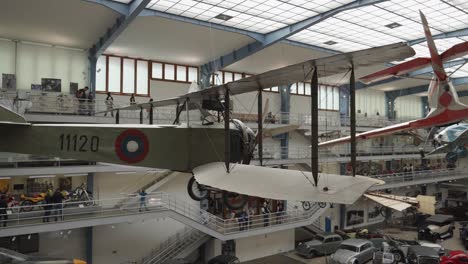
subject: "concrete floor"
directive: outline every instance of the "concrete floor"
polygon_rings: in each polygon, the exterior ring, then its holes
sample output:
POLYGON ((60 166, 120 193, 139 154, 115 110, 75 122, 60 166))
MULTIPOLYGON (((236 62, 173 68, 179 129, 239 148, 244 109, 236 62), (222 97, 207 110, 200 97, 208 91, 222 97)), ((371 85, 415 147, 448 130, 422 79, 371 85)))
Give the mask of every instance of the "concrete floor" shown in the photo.
MULTIPOLYGON (((310 259, 305 259, 298 255, 293 251, 287 253, 263 258, 243 263, 248 264, 297 264, 301 263, 312 264, 326 264, 326 257, 318 257, 310 259)), ((465 250, 460 240, 459 235, 459 226, 458 223, 456 229, 454 233, 454 237, 439 242, 445 249, 450 250, 465 250)), ((388 229, 383 229, 383 233, 402 239, 413 240, 417 239, 417 232, 413 231, 402 231, 398 229, 386 228, 388 229)))

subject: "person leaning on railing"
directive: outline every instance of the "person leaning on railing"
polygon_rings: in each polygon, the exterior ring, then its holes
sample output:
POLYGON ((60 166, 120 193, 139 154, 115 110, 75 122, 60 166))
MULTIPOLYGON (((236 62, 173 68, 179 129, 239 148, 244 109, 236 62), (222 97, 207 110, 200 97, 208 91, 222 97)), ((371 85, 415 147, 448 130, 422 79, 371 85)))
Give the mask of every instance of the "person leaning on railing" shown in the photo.
MULTIPOLYGON (((113 108, 114 105, 113 98, 110 92, 108 92, 107 95, 106 100, 105 98, 106 111, 110 111, 112 117, 114 117, 113 108)), ((107 113, 109 112, 105 112, 104 116, 107 116, 107 113)))

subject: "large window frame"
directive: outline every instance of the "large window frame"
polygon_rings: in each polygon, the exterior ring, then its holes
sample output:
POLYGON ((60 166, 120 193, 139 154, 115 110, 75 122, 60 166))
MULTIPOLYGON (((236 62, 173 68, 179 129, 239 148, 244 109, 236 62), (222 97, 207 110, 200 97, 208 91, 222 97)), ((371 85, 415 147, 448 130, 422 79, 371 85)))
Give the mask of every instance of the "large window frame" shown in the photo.
POLYGON ((162 81, 172 82, 183 83, 191 83, 190 78, 190 69, 196 69, 196 73, 197 77, 195 81, 198 83, 199 81, 199 70, 198 66, 189 65, 166 62, 150 60, 150 72, 149 70, 150 75, 149 75, 151 80, 162 81), (162 73, 161 72, 161 77, 156 76, 153 76, 153 64, 160 64, 162 73), (167 79, 166 76, 166 65, 171 65, 173 68, 173 74, 174 78, 172 79, 167 79), (185 76, 186 77, 181 80, 178 76, 178 69, 182 67, 185 67, 185 76))
POLYGON ((116 95, 128 95, 135 94, 136 96, 147 97, 151 97, 150 81, 150 77, 149 79, 151 69, 150 64, 150 60, 143 59, 139 58, 134 58, 125 56, 121 56, 109 54, 103 54, 106 63, 105 76, 105 90, 96 91, 96 93, 101 94, 105 94, 109 92, 116 95), (118 58, 120 61, 120 84, 119 91, 109 91, 109 58, 118 58), (133 79, 134 77, 133 83, 134 81, 133 93, 129 92, 124 92, 124 61, 125 59, 134 61, 134 74, 133 79), (147 67, 148 71, 147 76, 148 76, 147 92, 146 94, 142 93, 138 93, 138 68, 137 66, 139 62, 145 62, 149 65, 147 67))

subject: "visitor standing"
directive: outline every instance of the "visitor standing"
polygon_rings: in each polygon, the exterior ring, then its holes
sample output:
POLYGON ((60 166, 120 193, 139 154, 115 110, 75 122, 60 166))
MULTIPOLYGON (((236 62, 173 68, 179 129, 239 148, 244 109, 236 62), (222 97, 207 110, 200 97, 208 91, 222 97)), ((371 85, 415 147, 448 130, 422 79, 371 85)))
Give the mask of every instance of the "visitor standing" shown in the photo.
POLYGON ((7 200, 5 195, 2 195, 0 199, 0 218, 2 221, 2 226, 5 227, 7 226, 8 216, 7 212, 8 204, 7 200))
POLYGON ((104 116, 107 116, 107 113, 110 112, 112 117, 114 117, 113 110, 112 112, 114 104, 113 99, 113 98, 110 92, 108 92, 107 95, 106 100, 105 98, 106 110, 107 111, 109 112, 105 112, 104 116))

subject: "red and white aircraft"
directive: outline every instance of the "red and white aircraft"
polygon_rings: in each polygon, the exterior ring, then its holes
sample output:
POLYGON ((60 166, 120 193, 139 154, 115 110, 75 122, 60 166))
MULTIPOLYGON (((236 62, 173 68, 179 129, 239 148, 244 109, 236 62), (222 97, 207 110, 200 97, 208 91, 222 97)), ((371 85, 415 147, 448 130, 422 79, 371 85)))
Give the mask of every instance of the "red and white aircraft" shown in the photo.
MULTIPOLYGON (((453 46, 441 54, 438 53, 426 19, 422 12, 420 13, 431 58, 417 58, 409 61, 360 78, 364 83, 369 83, 386 79, 420 69, 426 67, 431 63, 434 73, 434 75, 429 85, 428 92, 428 101, 431 110, 426 117, 419 119, 394 125, 365 132, 356 134, 356 140, 363 140, 387 135, 402 131, 427 128, 436 126, 440 126, 458 122, 468 117, 468 106, 460 103, 457 93, 452 83, 446 73, 443 66, 443 62, 449 61, 455 58, 468 54, 468 42, 461 43, 453 46)), ((320 147, 330 146, 350 142, 350 136, 348 136, 320 143, 320 147)))

